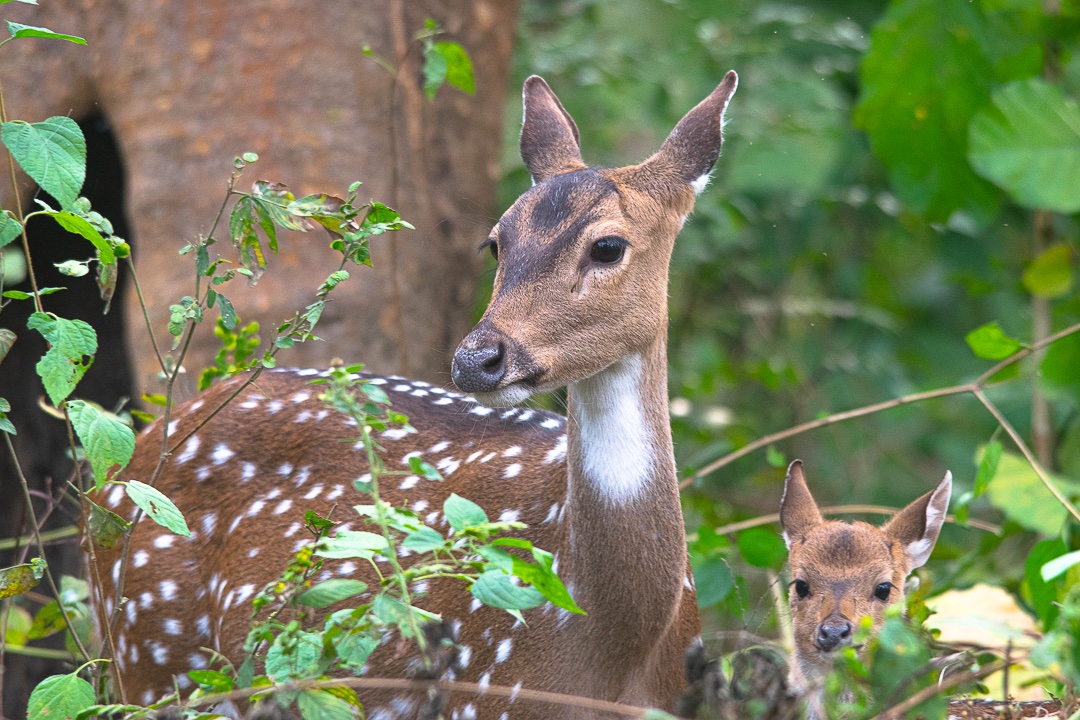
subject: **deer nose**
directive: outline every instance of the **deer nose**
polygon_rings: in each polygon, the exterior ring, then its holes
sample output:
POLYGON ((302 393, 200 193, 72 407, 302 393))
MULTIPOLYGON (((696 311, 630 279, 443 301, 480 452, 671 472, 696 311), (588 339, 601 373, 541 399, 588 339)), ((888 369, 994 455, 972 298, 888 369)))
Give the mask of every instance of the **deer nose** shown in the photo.
POLYGON ((842 618, 829 618, 818 627, 817 638, 817 644, 822 650, 831 651, 839 645, 844 644, 850 641, 852 630, 852 626, 850 622, 842 618))
POLYGON ((478 347, 468 347, 464 344, 456 351, 452 366, 452 378, 455 385, 464 392, 489 392, 497 389, 506 372, 506 347, 503 341, 494 339, 478 347))

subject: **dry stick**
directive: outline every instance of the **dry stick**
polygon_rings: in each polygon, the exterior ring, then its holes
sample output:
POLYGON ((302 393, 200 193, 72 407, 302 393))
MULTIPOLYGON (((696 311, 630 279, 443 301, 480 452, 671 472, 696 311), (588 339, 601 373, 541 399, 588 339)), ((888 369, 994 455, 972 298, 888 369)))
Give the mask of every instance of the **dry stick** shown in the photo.
POLYGON ((943 682, 924 688, 900 703, 871 718, 871 720, 895 720, 903 717, 905 713, 930 698, 952 687, 990 675, 1010 664, 1003 660, 999 660, 980 668, 977 672, 964 672, 945 679, 943 682))
MULTIPOLYGON (((900 508, 876 505, 853 504, 849 505, 828 506, 820 508, 822 515, 869 514, 895 515, 900 512, 900 508)), ((719 535, 736 533, 746 529, 777 523, 780 519, 779 513, 774 513, 727 524, 716 528, 715 532, 719 535)), ((970 519, 965 523, 959 523, 953 515, 946 515, 945 520, 951 523, 973 527, 997 535, 1001 535, 1003 529, 997 525, 977 519, 970 519)), ((688 540, 692 541, 696 538, 696 534, 688 535, 688 540)))
POLYGON ((748 454, 777 441, 817 428, 907 404, 933 398, 970 393, 976 396, 1007 431, 1043 483, 1076 520, 1080 522, 1080 511, 1061 494, 1031 453, 1022 439, 983 393, 983 385, 998 372, 1059 339, 1080 331, 1080 322, 1037 341, 997 363, 970 383, 907 395, 887 401, 835 414, 768 435, 720 458, 692 474, 680 483, 680 489, 687 487, 699 479, 723 467, 748 454))
POLYGON ((647 713, 647 708, 590 698, 545 691, 451 680, 432 681, 391 678, 348 678, 346 679, 293 682, 270 688, 252 688, 226 693, 207 695, 184 706, 190 708, 216 704, 226 701, 244 700, 254 695, 270 691, 287 692, 338 687, 348 687, 356 689, 377 689, 427 691, 431 689, 457 691, 478 696, 491 696, 532 701, 605 713, 615 714, 630 718, 641 718, 647 713))

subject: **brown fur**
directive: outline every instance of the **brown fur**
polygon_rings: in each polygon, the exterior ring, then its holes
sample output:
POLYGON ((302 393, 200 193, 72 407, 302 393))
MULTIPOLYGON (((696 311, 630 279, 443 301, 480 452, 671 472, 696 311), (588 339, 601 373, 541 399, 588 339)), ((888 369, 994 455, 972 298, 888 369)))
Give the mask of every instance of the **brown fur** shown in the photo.
MULTIPOLYGON (((458 349, 461 362, 502 341, 507 373, 480 400, 500 404, 569 384, 569 418, 531 410, 494 410, 470 398, 399 378, 382 379, 396 410, 409 416, 418 435, 380 434, 389 469, 400 469, 414 451, 443 471, 445 483, 389 478, 383 482, 383 499, 415 509, 436 529, 447 530, 440 508, 451 491, 476 501, 494 518, 512 514, 529 526, 523 535, 560 558, 559 572, 588 616, 570 616, 549 606, 526 611, 527 628, 497 609, 472 607, 466 588, 452 581, 431 582, 421 604, 460 622, 462 679, 669 708, 682 687, 681 656, 700 628, 687 555, 668 423, 665 356, 667 268, 675 236, 694 203, 690 180, 709 170, 720 149, 720 118, 737 82, 731 72, 717 90, 683 118, 662 150, 641 165, 615 170, 587 170, 581 161, 576 126, 540 78, 526 80, 522 156, 538 184, 519 199, 492 232, 501 254, 493 298, 483 320, 458 349), (620 438, 595 421, 620 401, 640 408, 641 431, 651 450, 634 492, 625 498, 610 495, 588 459, 620 438), (619 264, 589 264, 590 247, 596 239, 617 234, 631 244, 619 264)), ((209 647, 238 662, 249 621, 248 598, 282 568, 304 534, 298 527, 306 507, 361 528, 348 506, 365 500, 351 486, 366 470, 362 455, 339 442, 356 432, 319 403, 302 370, 270 372, 223 410, 168 460, 157 486, 180 505, 194 533, 185 541, 144 520, 135 530, 117 638, 120 670, 128 700, 145 701, 171 689, 173 676, 207 660, 209 647)), ((450 699, 451 717, 496 719, 512 708, 514 718, 593 717, 534 704, 456 695, 450 699)), ((240 380, 234 378, 176 410, 171 437, 183 437, 234 391, 240 380)), ((158 421, 141 436, 125 477, 147 480, 157 461, 163 427, 158 421)), ((417 697, 363 696, 370 719, 416 715, 417 697)), ((391 642, 372 654, 368 675, 402 676, 408 655, 391 642)), ((97 561, 107 599, 113 595, 117 553, 101 552, 97 561)), ((369 568, 334 560, 323 574, 373 579, 369 568)), ((110 491, 107 503, 125 515, 133 511, 120 492, 110 491)))
MULTIPOLYGON (((881 626, 886 606, 903 602, 905 580, 908 574, 925 562, 936 541, 947 509, 951 487, 951 475, 947 474, 936 489, 914 501, 881 528, 862 522, 824 521, 807 486, 800 461, 794 461, 789 468, 781 510, 781 521, 789 551, 789 562, 792 580, 789 595, 795 643, 795 661, 792 665, 793 677, 803 688, 812 689, 832 667, 832 648, 822 649, 828 642, 828 628, 851 627, 852 634, 863 617, 870 617, 874 631, 881 626), (875 598, 875 589, 883 583, 891 583, 888 600, 875 598), (800 598, 797 583, 805 583, 809 591, 806 597, 800 598)), ((848 635, 837 647, 851 643, 848 635)))

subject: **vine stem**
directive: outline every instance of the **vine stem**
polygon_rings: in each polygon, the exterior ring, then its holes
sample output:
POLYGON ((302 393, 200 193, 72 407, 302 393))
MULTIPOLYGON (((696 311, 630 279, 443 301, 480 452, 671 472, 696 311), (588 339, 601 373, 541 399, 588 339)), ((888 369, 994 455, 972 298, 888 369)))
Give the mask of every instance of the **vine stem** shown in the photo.
POLYGON ((981 374, 972 382, 933 390, 909 394, 890 400, 834 414, 767 435, 717 459, 683 479, 678 486, 683 490, 698 480, 727 465, 753 452, 776 442, 822 427, 889 409, 934 398, 965 394, 973 394, 1002 426, 1035 471, 1042 482, 1075 519, 1080 523, 1080 512, 1058 489, 1023 440, 984 393, 984 385, 997 373, 1062 338, 1080 332, 1080 322, 1037 341, 997 363, 981 374))
MULTIPOLYGON (((10 180, 13 192, 17 216, 21 226, 21 235, 27 270, 33 293, 35 308, 37 312, 44 312, 37 282, 32 263, 27 234, 16 175, 14 159, 10 151, 5 148, 10 180)), ((7 123, 6 108, 3 95, 2 84, 0 84, 0 122, 7 123)))

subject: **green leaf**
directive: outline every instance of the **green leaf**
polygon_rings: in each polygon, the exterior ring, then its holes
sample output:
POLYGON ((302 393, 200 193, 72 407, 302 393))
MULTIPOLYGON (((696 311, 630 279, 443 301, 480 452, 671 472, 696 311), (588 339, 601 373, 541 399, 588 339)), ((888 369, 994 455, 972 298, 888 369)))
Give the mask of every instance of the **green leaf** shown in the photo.
POLYGON ((229 330, 235 329, 237 322, 237 318, 235 310, 230 300, 218 292, 217 298, 222 324, 229 330))
POLYGON ((295 644, 289 645, 289 634, 283 633, 277 637, 267 653, 265 661, 265 672, 277 682, 283 682, 295 677, 304 676, 316 667, 322 652, 322 639, 320 633, 300 632, 295 635, 295 644))
POLYGON ((29 613, 24 609, 16 605, 8 605, 7 628, 3 640, 7 645, 19 647, 26 645, 29 639, 28 635, 32 624, 32 619, 29 613))
POLYGON ((775 448, 775 446, 769 445, 766 451, 766 460, 769 465, 773 467, 785 467, 787 464, 786 458, 784 454, 775 448))
MULTIPOLYGON (((18 300, 25 300, 33 298, 33 294, 21 291, 11 290, 3 292, 3 297, 18 300)), ((48 287, 44 288, 39 288, 38 295, 45 296, 68 289, 65 287, 48 287)))
POLYGON ((734 579, 726 561, 722 556, 714 556, 693 563, 693 569, 698 606, 702 608, 717 604, 725 599, 735 587, 734 579))
POLYGON ((99 261, 105 264, 115 264, 116 260, 112 247, 97 230, 83 217, 67 211, 47 212, 62 227, 69 232, 80 235, 91 242, 98 251, 99 261))
POLYGON ((418 456, 413 455, 409 457, 408 461, 411 472, 415 473, 428 480, 443 480, 441 473, 432 465, 424 461, 418 456))
POLYGON ((1034 295, 1047 298, 1053 298, 1068 294, 1073 288, 1072 257, 1071 248, 1066 244, 1059 244, 1048 248, 1037 257, 1023 272, 1022 279, 1025 288, 1034 295))
POLYGON ((333 578, 317 584, 297 597, 296 602, 301 605, 314 608, 324 608, 364 592, 367 588, 367 584, 358 580, 339 578, 333 578))
POLYGON ((1052 343, 1047 349, 1039 369, 1040 384, 1046 389, 1054 393, 1065 393, 1071 395, 1076 401, 1080 402, 1080 373, 1076 372, 1080 364, 1080 334, 1073 334, 1060 339, 1052 343))
POLYGON ((494 569, 486 571, 478 577, 471 587, 471 594, 486 605, 506 610, 522 610, 536 607, 545 602, 545 596, 534 588, 523 587, 513 584, 510 576, 500 570, 494 569))
POLYGON ((475 84, 473 66, 470 57, 461 45, 455 42, 443 41, 434 43, 434 48, 446 59, 445 79, 447 83, 470 95, 475 93, 475 84))
POLYGON ((1074 100, 1065 97, 1060 87, 1034 77, 1005 85, 993 92, 991 104, 976 115, 970 125, 970 162, 978 173, 1006 190, 1018 204, 1034 209, 1046 209, 1068 214, 1080 210, 1080 194, 1077 190, 1077 179, 1080 175, 1080 108, 1074 100))
POLYGON ((439 88, 446 78, 448 67, 447 58, 432 45, 425 49, 423 70, 424 88, 429 100, 434 98, 439 88))
POLYGON ((87 44, 85 39, 81 37, 55 32, 47 28, 25 25, 7 20, 7 29, 13 38, 33 38, 62 39, 76 44, 83 45, 87 44))
POLYGON ((97 349, 97 340, 95 330, 84 321, 63 319, 49 313, 34 312, 26 323, 28 328, 38 330, 51 346, 35 367, 53 404, 59 406, 70 394, 93 362, 93 356, 97 349))
POLYGON ((53 116, 41 122, 32 124, 21 121, 4 122, 0 131, 0 138, 25 172, 47 192, 59 201, 64 210, 70 208, 75 202, 85 180, 86 166, 86 142, 75 120, 61 116, 53 116))
POLYGON ((139 481, 132 480, 124 483, 126 492, 132 501, 143 510, 158 524, 181 536, 190 537, 190 531, 182 514, 169 498, 156 489, 139 481))
POLYGON ((63 262, 54 264, 61 274, 72 277, 80 277, 84 276, 89 272, 88 261, 68 260, 63 262))
POLYGON ((372 559, 374 555, 387 549, 388 545, 386 538, 378 534, 365 531, 344 531, 323 540, 319 545, 316 552, 320 556, 334 559, 355 558, 372 559))
POLYGON ((106 548, 114 547, 131 524, 116 514, 90 501, 91 509, 89 519, 89 527, 91 536, 94 542, 101 547, 106 548))
POLYGON ((119 420, 114 414, 106 412, 99 407, 80 400, 72 400, 67 403, 67 413, 91 463, 97 490, 101 490, 110 478, 110 471, 115 467, 118 471, 123 469, 131 459, 135 445, 135 436, 132 429, 119 420))
POLYGON ((985 446, 978 461, 978 468, 973 490, 975 497, 982 495, 987 489, 997 472, 1003 449, 1001 441, 994 441, 985 446))
POLYGON ((92 686, 75 673, 64 675, 56 675, 48 677, 38 684, 30 695, 27 710, 27 720, 63 720, 76 717, 80 712, 96 702, 92 686))
MULTIPOLYGON (((1068 516, 1067 510, 1052 495, 1029 464, 1021 456, 1008 452, 1003 452, 996 473, 987 490, 987 495, 992 505, 1003 511, 1007 518, 1030 530, 1052 537, 1059 534, 1068 516)), ((1051 474, 1050 478, 1066 496, 1074 496, 1080 493, 1080 484, 1051 474)))
POLYGON ((975 113, 988 101, 994 77, 995 55, 990 24, 977 3, 930 0, 902 0, 893 3, 872 30, 870 48, 861 66, 861 98, 854 115, 855 125, 867 132, 874 152, 888 166, 891 184, 905 204, 930 221, 945 222, 959 209, 984 222, 996 211, 999 196, 995 187, 972 171, 967 158, 968 126, 975 113))
POLYGON ((533 547, 529 544, 535 563, 529 563, 514 554, 512 557, 512 574, 535 588, 549 601, 560 608, 576 614, 586 615, 585 611, 581 609, 570 595, 564 584, 553 570, 553 558, 552 554, 538 548, 533 547))
POLYGON ((446 540, 440 533, 429 527, 425 526, 411 533, 405 537, 401 543, 402 547, 417 553, 428 553, 444 547, 446 540))
POLYGON ((235 687, 235 683, 231 677, 221 672, 210 670, 192 670, 187 673, 189 678, 198 684, 203 688, 211 692, 231 692, 235 687))
POLYGON ((782 539, 777 533, 770 529, 762 527, 757 527, 740 532, 737 537, 737 546, 742 557, 751 565, 764 568, 779 567, 787 556, 787 549, 782 539))
POLYGON ((1059 613, 1056 603, 1059 599, 1058 588, 1060 583, 1051 578, 1045 578, 1040 571, 1047 563, 1064 555, 1068 549, 1062 540, 1056 538, 1039 542, 1031 549, 1025 563, 1025 580, 1032 607, 1045 628, 1050 628, 1059 613))
POLYGON ((53 635, 66 629, 67 625, 59 605, 56 601, 52 601, 41 607, 34 618, 33 623, 28 635, 29 639, 39 639, 53 635))
POLYGON ((12 212, 4 209, 0 214, 0 249, 13 241, 21 235, 22 230, 22 226, 12 212))
POLYGON ((355 720, 354 707, 353 705, 325 690, 303 690, 297 698, 297 706, 304 720, 355 720))
POLYGON ((1041 576, 1044 581, 1048 582, 1060 576, 1074 566, 1080 564, 1080 550, 1076 550, 1062 555, 1044 564, 1040 571, 1041 576))
POLYGON ((28 563, 0 569, 0 599, 14 596, 23 593, 36 586, 42 575, 42 570, 39 563, 28 563))
POLYGON ((992 360, 1001 360, 1014 354, 1024 347, 1022 343, 1015 339, 1006 335, 995 320, 970 332, 965 337, 966 342, 977 357, 992 360))
POLYGON ((488 522, 487 514, 476 504, 452 492, 444 503, 443 510, 445 517, 454 531, 459 533, 468 527, 481 525, 488 522))

